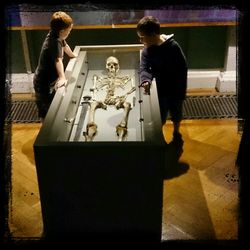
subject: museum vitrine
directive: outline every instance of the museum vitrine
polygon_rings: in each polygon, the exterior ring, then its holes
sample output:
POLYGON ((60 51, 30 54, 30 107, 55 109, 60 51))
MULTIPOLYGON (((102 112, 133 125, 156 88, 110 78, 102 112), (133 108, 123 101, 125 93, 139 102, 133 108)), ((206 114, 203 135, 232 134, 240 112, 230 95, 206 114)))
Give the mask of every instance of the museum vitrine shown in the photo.
POLYGON ((42 210, 45 235, 76 234, 85 235, 117 235, 140 240, 160 240, 161 236, 164 148, 165 144, 162 133, 158 100, 156 86, 152 84, 151 95, 144 95, 142 89, 138 87, 139 79, 138 72, 142 45, 133 45, 75 46, 75 52, 79 55, 74 59, 70 60, 66 69, 66 74, 68 81, 66 88, 58 90, 34 144, 34 150, 42 210))

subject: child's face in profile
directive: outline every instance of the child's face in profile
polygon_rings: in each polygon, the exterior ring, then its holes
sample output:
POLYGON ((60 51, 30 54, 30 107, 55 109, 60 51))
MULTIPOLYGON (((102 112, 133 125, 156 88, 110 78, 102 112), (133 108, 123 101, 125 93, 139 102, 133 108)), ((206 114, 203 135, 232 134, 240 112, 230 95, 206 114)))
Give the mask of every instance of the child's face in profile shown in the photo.
POLYGON ((157 36, 155 35, 147 35, 140 32, 137 32, 137 34, 140 40, 140 42, 144 44, 144 46, 148 47, 154 45, 158 44, 157 43, 157 36))
POLYGON ((65 29, 61 30, 60 30, 59 34, 59 38, 63 40, 65 40, 67 38, 71 31, 73 26, 73 23, 71 26, 65 29))

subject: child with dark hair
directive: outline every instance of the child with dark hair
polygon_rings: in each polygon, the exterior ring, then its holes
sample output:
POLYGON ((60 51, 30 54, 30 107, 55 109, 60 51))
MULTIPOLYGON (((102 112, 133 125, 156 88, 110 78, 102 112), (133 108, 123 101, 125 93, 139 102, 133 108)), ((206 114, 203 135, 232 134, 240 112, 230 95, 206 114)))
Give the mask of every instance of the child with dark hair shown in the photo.
POLYGON ((144 87, 145 94, 150 94, 150 88, 153 78, 155 78, 159 101, 162 124, 164 126, 169 111, 174 127, 174 132, 173 134, 174 138, 182 138, 179 129, 182 118, 182 106, 186 96, 187 82, 187 65, 185 56, 179 44, 173 39, 173 34, 169 35, 160 34, 160 23, 157 18, 150 16, 145 16, 137 23, 137 34, 141 42, 145 45, 141 55, 140 68, 140 87, 144 87))
POLYGON ((35 93, 38 112, 39 117, 43 120, 45 117, 55 94, 56 90, 66 85, 67 81, 64 73, 64 69, 63 60, 64 52, 71 58, 76 57, 67 43, 65 39, 67 38, 71 31, 73 26, 73 20, 69 15, 62 11, 58 11, 53 14, 51 18, 50 25, 50 30, 45 39, 42 46, 37 67, 35 71, 33 82, 35 93))

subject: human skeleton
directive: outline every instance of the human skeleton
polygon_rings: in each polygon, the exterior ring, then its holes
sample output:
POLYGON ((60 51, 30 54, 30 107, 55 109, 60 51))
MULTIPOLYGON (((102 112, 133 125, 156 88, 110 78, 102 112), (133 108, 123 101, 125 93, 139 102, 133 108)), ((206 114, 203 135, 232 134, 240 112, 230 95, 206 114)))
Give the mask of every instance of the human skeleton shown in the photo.
POLYGON ((90 109, 88 122, 86 126, 86 132, 84 132, 85 140, 88 141, 92 141, 97 132, 97 126, 94 120, 95 112, 97 108, 107 109, 107 106, 111 105, 115 106, 117 110, 123 108, 124 110, 124 115, 120 123, 116 127, 116 132, 118 137, 118 141, 123 141, 127 134, 127 125, 128 121, 129 113, 131 109, 131 103, 126 101, 128 95, 135 91, 135 87, 133 86, 133 82, 130 76, 118 76, 117 74, 120 68, 118 58, 111 56, 106 59, 106 64, 107 76, 103 77, 95 75, 93 77, 93 86, 90 90, 92 94, 92 101, 90 104, 90 109), (119 96, 115 96, 115 89, 120 88, 125 89, 125 85, 131 80, 131 88, 125 95, 119 96), (106 95, 104 101, 96 100, 95 95, 96 91, 103 90, 104 88, 106 91, 106 95))

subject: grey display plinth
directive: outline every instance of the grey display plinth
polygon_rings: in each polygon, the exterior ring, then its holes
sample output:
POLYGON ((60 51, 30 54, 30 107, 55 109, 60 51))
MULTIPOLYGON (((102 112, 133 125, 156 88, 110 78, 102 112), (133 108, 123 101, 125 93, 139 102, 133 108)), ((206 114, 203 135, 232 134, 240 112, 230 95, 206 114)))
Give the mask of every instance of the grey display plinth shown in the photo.
MULTIPOLYGON (((66 71, 69 80, 65 93, 57 92, 41 129, 34 144, 34 149, 41 203, 45 236, 62 236, 66 237, 75 236, 86 239, 99 237, 106 238, 156 242, 160 242, 161 238, 164 153, 164 139, 162 134, 157 92, 154 83, 150 96, 143 95, 138 87, 138 70, 141 45, 113 45, 108 46, 78 46, 74 49, 78 54, 78 58, 68 64, 66 71), (127 99, 132 105, 128 121, 128 133, 124 141, 118 141, 115 130, 115 124, 122 118, 122 110, 117 110, 111 106, 104 110, 100 110, 95 115, 98 126, 98 132, 93 141, 85 141, 83 134, 87 122, 82 122, 82 128, 77 127, 81 123, 79 113, 82 106, 82 97, 92 94, 88 91, 92 85, 93 74, 105 76, 105 61, 108 56, 116 56, 120 62, 120 75, 129 75, 132 80, 127 84, 135 85, 136 89, 127 99), (76 139, 75 132, 80 129, 80 136, 76 139)), ((83 118, 87 120, 89 110, 83 118)))

